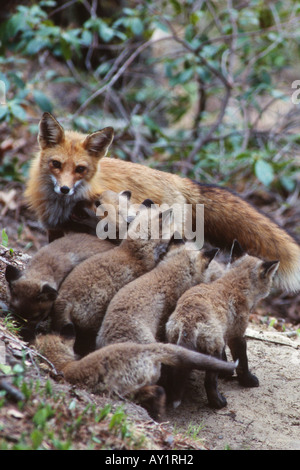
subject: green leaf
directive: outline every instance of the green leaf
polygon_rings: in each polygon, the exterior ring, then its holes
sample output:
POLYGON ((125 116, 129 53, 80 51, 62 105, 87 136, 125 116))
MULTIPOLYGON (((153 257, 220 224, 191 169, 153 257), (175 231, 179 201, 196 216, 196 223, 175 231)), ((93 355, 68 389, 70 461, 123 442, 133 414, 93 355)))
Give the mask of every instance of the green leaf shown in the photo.
POLYGON ((274 173, 272 165, 268 162, 264 160, 261 159, 256 161, 255 166, 254 168, 256 177, 266 186, 269 186, 272 182, 274 178, 274 173))
POLYGON ((42 40, 38 36, 28 42, 26 49, 26 53, 30 55, 34 55, 36 54, 45 47, 49 46, 48 41, 42 40))
POLYGON ((51 101, 48 98, 44 93, 38 90, 34 90, 33 93, 34 99, 36 103, 42 111, 51 113, 53 108, 51 101))
POLYGON ((130 28, 133 34, 137 35, 141 35, 143 33, 144 27, 143 23, 139 18, 135 17, 136 18, 132 18, 132 19, 130 22, 130 28))
POLYGON ((98 29, 99 35, 103 40, 105 42, 109 42, 115 35, 115 31, 106 24, 105 22, 101 21, 98 29))
POLYGON ((40 431, 37 429, 35 429, 31 434, 30 436, 32 441, 33 448, 34 450, 38 449, 38 448, 42 443, 44 437, 44 433, 40 431))
POLYGON ((4 120, 4 119, 8 113, 9 111, 7 106, 3 105, 1 105, 0 108, 0 121, 4 120))
POLYGON ((6 247, 8 247, 8 236, 5 230, 6 229, 2 229, 2 245, 6 247))
POLYGON ((7 375, 12 374, 12 370, 11 366, 3 364, 0 364, 0 371, 5 374, 7 375))
POLYGON ((26 111, 18 104, 16 103, 12 103, 10 106, 11 111, 14 117, 20 120, 21 121, 25 121, 27 117, 26 111))

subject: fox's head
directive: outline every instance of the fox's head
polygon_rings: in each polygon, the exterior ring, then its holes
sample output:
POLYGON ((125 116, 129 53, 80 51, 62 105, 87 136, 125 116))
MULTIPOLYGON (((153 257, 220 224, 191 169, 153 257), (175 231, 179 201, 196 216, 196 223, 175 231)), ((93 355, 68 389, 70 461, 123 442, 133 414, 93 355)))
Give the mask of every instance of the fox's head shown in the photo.
POLYGON ((243 249, 236 239, 232 244, 230 264, 235 271, 237 279, 241 279, 242 275, 248 277, 249 281, 249 285, 245 285, 245 292, 247 293, 248 303, 254 305, 260 300, 268 296, 272 287, 280 262, 277 260, 264 260, 248 254, 243 249))
POLYGON ((51 114, 46 112, 43 115, 39 125, 39 131, 38 140, 41 153, 40 163, 44 171, 42 173, 46 177, 50 177, 50 184, 52 184, 56 194, 63 198, 67 198, 76 194, 83 196, 85 187, 96 173, 99 160, 105 156, 113 140, 114 132, 113 127, 107 127, 103 129, 92 133, 88 135, 73 131, 65 130, 51 114))
POLYGON ((15 315, 31 323, 37 323, 47 317, 58 294, 57 290, 49 284, 38 279, 29 279, 24 275, 24 271, 21 271, 17 268, 9 264, 6 269, 5 276, 8 283, 10 298, 10 302, 9 307, 15 315))

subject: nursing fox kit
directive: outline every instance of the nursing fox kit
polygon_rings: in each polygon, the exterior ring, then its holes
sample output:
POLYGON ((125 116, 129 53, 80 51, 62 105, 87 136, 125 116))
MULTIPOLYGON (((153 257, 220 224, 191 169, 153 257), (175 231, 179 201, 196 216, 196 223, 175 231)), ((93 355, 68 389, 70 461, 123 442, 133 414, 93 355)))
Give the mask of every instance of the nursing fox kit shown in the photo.
POLYGON ((93 339, 96 335, 100 327, 107 308, 112 298, 122 287, 143 274, 153 269, 168 250, 170 239, 161 237, 153 240, 150 236, 152 218, 157 219, 162 231, 164 222, 163 213, 157 211, 151 219, 152 200, 145 200, 135 220, 150 231, 143 237, 136 237, 134 228, 129 227, 128 236, 122 241, 120 245, 109 252, 93 256, 79 264, 70 274, 63 283, 53 307, 53 328, 58 331, 71 322, 75 326, 78 336, 81 336, 84 344, 84 335, 89 339, 90 347, 93 347, 93 339))
MULTIPOLYGON (((245 333, 250 313, 260 300, 269 294, 279 264, 278 260, 270 261, 264 261, 245 253, 237 241, 235 241, 232 251, 231 267, 218 279, 211 283, 197 285, 186 291, 177 303, 175 311, 170 317, 166 325, 166 335, 168 342, 183 346, 189 349, 212 355, 219 358, 223 357, 225 346, 229 346, 234 360, 238 360, 237 375, 240 384, 249 387, 259 386, 258 379, 249 371, 246 347, 245 333)), ((226 405, 226 398, 219 393, 217 386, 217 373, 206 372, 205 386, 209 403, 213 408, 221 408, 226 405)), ((175 375, 172 389, 173 393, 173 401, 174 405, 179 405, 184 389, 184 383, 190 373, 186 368, 177 371, 175 375)))
POLYGON ((191 242, 184 244, 174 240, 175 246, 171 248, 162 261, 154 269, 128 284, 119 291, 112 300, 107 310, 96 341, 97 348, 113 343, 132 341, 139 343, 150 343, 164 340, 165 323, 175 307, 177 301, 185 291, 194 285, 203 282, 205 278, 205 271, 218 250, 201 251, 192 249, 188 246, 191 242))
POLYGON ((93 255, 104 253, 105 251, 113 249, 115 245, 106 240, 100 240, 96 237, 92 235, 81 233, 74 233, 58 239, 40 249, 32 258, 24 270, 20 270, 12 265, 8 265, 6 269, 5 276, 8 283, 10 301, 10 307, 14 313, 20 317, 33 323, 41 321, 50 313, 53 303, 57 297, 59 288, 64 279, 72 270, 76 266, 82 261, 93 255))
POLYGON ((197 204, 204 204, 204 237, 211 245, 230 250, 234 239, 238 239, 242 246, 249 254, 268 260, 279 259, 280 265, 275 280, 279 287, 296 292, 300 287, 300 247, 292 237, 269 218, 258 211, 240 197, 225 189, 217 186, 198 183, 180 176, 156 170, 142 165, 105 157, 113 140, 113 128, 108 127, 88 135, 64 129, 50 113, 44 113, 40 123, 39 137, 40 151, 33 160, 25 195, 28 203, 46 229, 55 229, 68 220, 75 202, 83 199, 92 202, 105 190, 119 192, 126 189, 133 193, 133 203, 140 203, 150 196, 157 205, 190 204, 195 208, 197 204))

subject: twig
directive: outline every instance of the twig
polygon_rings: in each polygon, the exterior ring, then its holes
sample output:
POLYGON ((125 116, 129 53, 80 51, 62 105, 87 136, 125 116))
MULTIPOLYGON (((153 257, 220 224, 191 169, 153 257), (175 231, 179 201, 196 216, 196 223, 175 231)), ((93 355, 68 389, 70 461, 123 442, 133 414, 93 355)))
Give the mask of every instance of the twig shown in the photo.
POLYGON ((166 37, 155 39, 156 40, 151 39, 140 45, 130 56, 123 64, 115 74, 108 82, 93 93, 77 110, 72 117, 75 118, 81 114, 93 100, 102 94, 108 89, 114 85, 119 78, 123 75, 126 70, 137 57, 145 50, 149 47, 156 43, 160 41, 173 39, 173 36, 166 36, 166 37))
POLYGON ((11 397, 17 401, 21 401, 25 400, 25 396, 24 395, 21 391, 6 380, 7 379, 0 378, 0 389, 5 390, 11 397))
POLYGON ((295 349, 300 349, 300 345, 298 344, 293 344, 292 342, 288 341, 280 340, 275 339, 267 338, 264 336, 259 336, 259 334, 251 330, 252 331, 247 331, 245 336, 250 339, 258 340, 261 341, 274 344, 291 347, 295 349))

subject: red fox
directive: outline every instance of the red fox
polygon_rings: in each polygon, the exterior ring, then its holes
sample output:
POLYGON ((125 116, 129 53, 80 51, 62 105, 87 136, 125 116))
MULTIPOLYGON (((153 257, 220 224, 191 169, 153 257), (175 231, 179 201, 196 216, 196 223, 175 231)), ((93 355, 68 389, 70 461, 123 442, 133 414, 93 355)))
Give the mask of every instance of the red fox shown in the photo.
POLYGON ((292 291, 298 291, 300 287, 300 248, 297 242, 284 230, 268 217, 257 210, 239 196, 225 188, 196 182, 178 175, 156 170, 143 165, 105 157, 113 140, 114 128, 108 127, 88 135, 69 130, 65 130, 51 114, 45 112, 40 122, 38 141, 40 146, 40 151, 33 160, 25 193, 25 197, 30 207, 47 229, 54 229, 68 220, 74 204, 83 198, 92 201, 105 190, 119 192, 126 189, 132 192, 132 203, 140 203, 149 197, 158 205, 188 204, 193 206, 194 220, 196 213, 196 204, 204 204, 204 237, 211 245, 230 250, 234 239, 238 239, 241 244, 249 254, 268 260, 278 259, 281 263, 276 276, 276 283, 279 287, 292 291))

